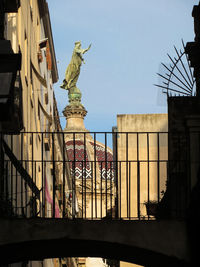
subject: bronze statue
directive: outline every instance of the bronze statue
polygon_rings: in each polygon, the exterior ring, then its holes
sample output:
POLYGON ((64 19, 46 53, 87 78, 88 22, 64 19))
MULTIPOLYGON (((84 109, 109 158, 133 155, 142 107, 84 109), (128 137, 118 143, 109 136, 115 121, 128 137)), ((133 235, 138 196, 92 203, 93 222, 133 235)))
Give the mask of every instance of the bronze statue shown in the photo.
POLYGON ((64 89, 69 90, 69 95, 72 88, 73 90, 73 91, 77 89, 79 90, 76 86, 77 81, 80 73, 80 69, 83 61, 84 65, 85 63, 85 62, 82 56, 85 53, 90 49, 91 45, 91 43, 87 49, 82 49, 81 47, 81 43, 82 42, 78 41, 76 43, 75 41, 75 46, 73 52, 71 60, 66 70, 65 77, 64 81, 63 79, 63 83, 60 87, 64 89))

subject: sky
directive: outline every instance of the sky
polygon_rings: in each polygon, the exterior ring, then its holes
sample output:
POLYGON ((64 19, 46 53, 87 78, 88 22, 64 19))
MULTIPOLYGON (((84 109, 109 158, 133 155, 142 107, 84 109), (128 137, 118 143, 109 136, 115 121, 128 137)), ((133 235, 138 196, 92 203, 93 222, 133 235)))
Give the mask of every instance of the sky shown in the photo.
POLYGON ((117 125, 117 114, 167 113, 167 105, 165 97, 161 92, 154 84, 159 82, 156 74, 159 70, 161 62, 169 64, 167 53, 175 57, 174 44, 179 50, 182 46, 181 40, 183 39, 185 43, 194 40, 193 20, 191 13, 194 5, 200 2, 196 0, 82 0, 47 0, 48 2, 59 76, 59 80, 54 86, 62 128, 65 127, 66 121, 62 113, 63 110, 68 103, 68 95, 67 91, 60 88, 65 75, 65 71, 70 61, 75 41, 81 41, 83 48, 87 48, 90 43, 92 44, 91 49, 84 55, 85 63, 81 67, 81 73, 78 81, 77 86, 82 92, 82 102, 88 112, 85 121, 86 128, 91 131, 112 131, 112 127, 117 125))

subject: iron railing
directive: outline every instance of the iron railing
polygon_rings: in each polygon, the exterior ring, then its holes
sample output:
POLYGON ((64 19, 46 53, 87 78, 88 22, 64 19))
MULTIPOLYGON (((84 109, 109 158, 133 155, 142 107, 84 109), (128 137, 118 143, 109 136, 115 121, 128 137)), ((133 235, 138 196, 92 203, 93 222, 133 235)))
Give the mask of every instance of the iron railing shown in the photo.
POLYGON ((193 135, 162 132, 150 132, 146 133, 132 132, 84 132, 77 133, 59 132, 55 133, 23 132, 18 135, 1 135, 1 154, 0 158, 1 166, 0 200, 1 206, 1 216, 36 217, 52 217, 94 219, 150 219, 170 217, 184 218, 189 201, 192 180, 199 165, 198 159, 191 161, 191 147, 200 137, 200 133, 193 133, 193 135))

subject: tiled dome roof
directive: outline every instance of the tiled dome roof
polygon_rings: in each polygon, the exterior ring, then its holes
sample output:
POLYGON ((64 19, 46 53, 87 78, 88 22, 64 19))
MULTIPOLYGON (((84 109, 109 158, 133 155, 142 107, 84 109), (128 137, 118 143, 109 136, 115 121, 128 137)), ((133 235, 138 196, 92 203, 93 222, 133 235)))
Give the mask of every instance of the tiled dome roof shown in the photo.
POLYGON ((99 165, 100 172, 102 176, 103 179, 112 179, 114 178, 114 174, 113 167, 114 169, 113 162, 113 155, 111 149, 107 148, 107 150, 104 145, 99 143, 90 142, 90 143, 95 151, 96 151, 96 158, 99 165))
POLYGON ((100 179, 114 179, 114 174, 113 157, 112 150, 109 148, 98 142, 91 141, 86 141, 85 143, 81 140, 72 140, 66 141, 66 148, 68 156, 68 160, 70 161, 70 165, 72 176, 75 168, 75 177, 80 179, 85 178, 93 179, 94 174, 95 165, 98 169, 100 179), (75 154, 73 153, 75 149, 75 154), (96 155, 96 158, 93 157, 96 155))
POLYGON ((70 162, 71 173, 73 174, 74 167, 75 169, 75 177, 77 178, 81 178, 86 176, 86 178, 91 178, 91 165, 88 158, 88 153, 86 148, 86 151, 84 145, 83 141, 79 140, 75 140, 75 142, 72 140, 70 140, 66 142, 66 146, 68 157, 68 158, 70 162), (74 148, 75 150, 75 156, 74 153, 74 148), (86 169, 86 173, 85 171, 86 169))

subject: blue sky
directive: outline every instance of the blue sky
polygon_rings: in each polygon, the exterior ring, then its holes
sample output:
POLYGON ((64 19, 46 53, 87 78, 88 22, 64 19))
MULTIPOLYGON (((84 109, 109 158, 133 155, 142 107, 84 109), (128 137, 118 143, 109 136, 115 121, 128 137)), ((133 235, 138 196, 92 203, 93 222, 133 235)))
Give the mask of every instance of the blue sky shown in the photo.
MULTIPOLYGON (((186 42, 194 40, 193 25, 193 19, 191 15, 192 9, 194 4, 198 4, 198 0, 103 0, 99 1, 95 0, 48 0, 56 55, 58 63, 59 81, 54 86, 59 111, 62 116, 62 111, 68 102, 67 92, 59 87, 63 80, 66 68, 70 61, 75 41, 81 41, 84 49, 92 42, 91 50, 84 56, 86 64, 82 64, 81 72, 77 86, 82 92, 82 102, 88 112, 85 123, 87 129, 93 131, 112 131, 112 126, 116 126, 116 118, 117 114, 162 113, 167 113, 167 105, 162 100, 157 88, 153 84, 158 83, 157 73, 161 62, 168 63, 167 53, 173 56, 175 54, 173 45, 181 49, 181 38, 186 42)), ((65 118, 61 117, 61 124, 65 128, 65 118)))

